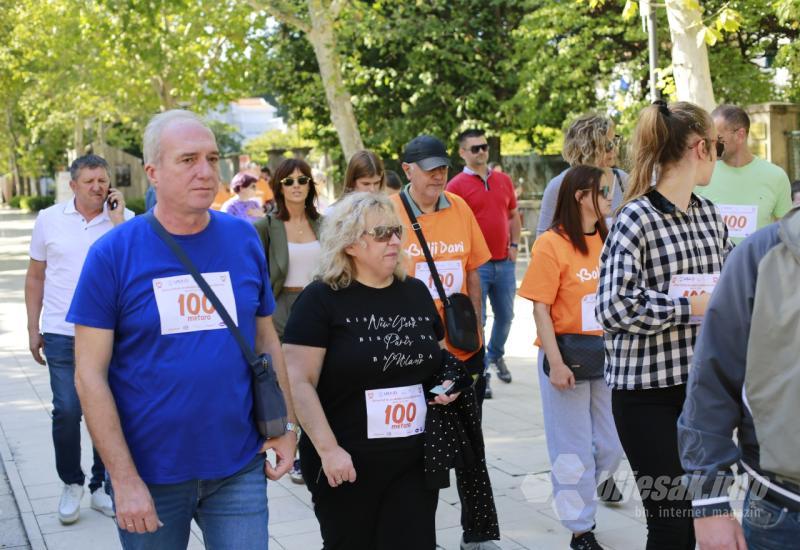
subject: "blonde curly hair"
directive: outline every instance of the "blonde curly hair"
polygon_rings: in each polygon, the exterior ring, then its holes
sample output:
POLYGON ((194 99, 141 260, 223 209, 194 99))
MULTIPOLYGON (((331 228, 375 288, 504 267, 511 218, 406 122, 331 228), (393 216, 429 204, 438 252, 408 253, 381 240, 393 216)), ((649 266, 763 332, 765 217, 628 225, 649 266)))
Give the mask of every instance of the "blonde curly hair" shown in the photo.
MULTIPOLYGON (((347 248, 361 239, 367 230, 367 218, 369 214, 375 214, 382 224, 393 225, 402 225, 391 201, 383 193, 357 192, 350 192, 340 199, 323 219, 319 238, 321 250, 321 256, 315 278, 336 290, 348 287, 357 276, 354 263, 351 256, 345 252, 347 248)), ((394 271, 394 276, 402 281, 406 275, 405 269, 406 257, 405 251, 400 247, 397 266, 394 271)))
POLYGON ((571 166, 584 165, 597 165, 597 161, 605 154, 609 128, 613 127, 613 121, 605 116, 593 113, 582 115, 573 121, 565 133, 562 156, 571 166))

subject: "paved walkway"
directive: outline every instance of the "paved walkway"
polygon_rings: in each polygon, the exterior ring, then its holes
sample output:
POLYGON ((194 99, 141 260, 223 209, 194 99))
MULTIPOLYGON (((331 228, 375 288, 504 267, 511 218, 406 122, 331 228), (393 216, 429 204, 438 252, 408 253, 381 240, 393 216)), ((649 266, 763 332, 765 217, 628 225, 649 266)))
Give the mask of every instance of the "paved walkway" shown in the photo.
MULTIPOLYGON (((56 508, 61 489, 55 470, 50 431, 51 394, 47 369, 36 364, 28 353, 24 299, 24 277, 28 262, 28 245, 34 217, 0 208, 0 426, 0 451, 18 510, 0 482, 0 548, 107 550, 120 548, 113 521, 90 509, 87 490, 79 522, 67 527, 58 522, 56 508), (22 521, 24 533, 14 528, 22 521)), ((533 346, 534 332, 530 302, 517 299, 516 318, 507 349, 508 363, 515 379, 509 386, 493 378, 494 399, 485 402, 484 425, 489 467, 500 521, 502 540, 498 543, 504 550, 568 548, 569 533, 559 524, 551 507, 548 460, 545 445, 533 346)), ((271 550, 310 550, 322 547, 306 487, 292 484, 287 478, 269 485, 271 550)), ((645 532, 640 504, 630 481, 621 488, 625 494, 634 496, 618 507, 599 506, 596 537, 608 550, 632 550, 644 548, 645 532)), ((442 549, 457 550, 460 537, 458 496, 454 488, 442 491, 437 513, 438 543, 442 549)), ((91 450, 88 435, 84 430, 84 471, 90 471, 91 450)), ((196 529, 189 548, 203 548, 200 533, 196 529)), ((629 471, 619 473, 630 480, 629 471)))

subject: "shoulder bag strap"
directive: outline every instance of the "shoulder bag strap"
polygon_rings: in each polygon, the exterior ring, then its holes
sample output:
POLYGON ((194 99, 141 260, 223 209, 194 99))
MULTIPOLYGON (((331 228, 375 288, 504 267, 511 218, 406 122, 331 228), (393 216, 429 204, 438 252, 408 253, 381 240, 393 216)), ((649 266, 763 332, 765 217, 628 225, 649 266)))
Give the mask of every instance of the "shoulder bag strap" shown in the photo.
POLYGON ((256 375, 260 374, 255 366, 260 363, 253 350, 248 344, 222 303, 181 247, 156 218, 151 209, 146 215, 148 221, 158 235, 172 251, 192 276, 205 295, 209 299, 236 340, 246 359, 256 375))
POLYGON ((401 199, 411 222, 411 226, 417 237, 424 254, 437 290, 443 305, 447 305, 449 301, 444 289, 435 264, 424 236, 420 225, 413 211, 405 192, 401 191, 400 194, 401 199))

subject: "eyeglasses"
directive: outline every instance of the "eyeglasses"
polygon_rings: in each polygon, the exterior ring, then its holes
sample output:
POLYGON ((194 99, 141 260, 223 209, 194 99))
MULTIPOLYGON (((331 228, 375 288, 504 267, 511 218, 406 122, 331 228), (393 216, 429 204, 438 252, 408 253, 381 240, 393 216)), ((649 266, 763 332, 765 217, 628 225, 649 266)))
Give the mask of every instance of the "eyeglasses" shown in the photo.
POLYGON ((398 240, 402 238, 403 227, 399 225, 388 226, 384 225, 382 226, 376 226, 372 229, 364 233, 371 236, 372 236, 376 242, 388 242, 394 236, 398 237, 398 240))
POLYGON ((716 155, 717 157, 721 157, 723 155, 725 148, 725 143, 718 138, 717 139, 705 138, 700 139, 694 144, 687 148, 692 149, 701 143, 706 143, 706 147, 710 149, 710 143, 715 143, 716 155))
POLYGON ((475 145, 469 147, 471 154, 476 154, 482 151, 484 152, 488 151, 489 146, 488 142, 483 144, 475 145))
POLYGON ((296 183, 300 185, 305 185, 309 184, 313 179, 307 176, 303 175, 296 178, 288 177, 284 178, 279 182, 285 187, 291 187, 296 183))
POLYGON ((606 152, 611 152, 614 148, 619 147, 622 139, 622 136, 616 133, 611 140, 605 142, 605 148, 606 152))
POLYGON ((599 193, 604 199, 608 199, 611 195, 612 194, 612 190, 610 186, 603 186, 599 188, 599 193))

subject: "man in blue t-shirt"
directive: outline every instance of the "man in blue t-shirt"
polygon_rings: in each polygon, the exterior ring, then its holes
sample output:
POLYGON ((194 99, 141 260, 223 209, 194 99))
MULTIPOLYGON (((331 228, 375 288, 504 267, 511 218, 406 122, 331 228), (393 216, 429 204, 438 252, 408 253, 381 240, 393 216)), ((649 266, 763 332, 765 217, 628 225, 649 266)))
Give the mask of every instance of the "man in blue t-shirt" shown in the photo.
POLYGON ((220 156, 213 134, 195 114, 177 109, 154 116, 144 133, 145 169, 159 199, 152 214, 175 239, 211 287, 256 353, 271 353, 289 413, 289 430, 281 437, 263 441, 252 419, 252 394, 249 366, 230 331, 178 258, 152 228, 145 216, 138 217, 100 238, 89 252, 66 320, 75 323, 76 385, 90 431, 110 474, 120 537, 124 548, 187 548, 192 518, 197 519, 207 546, 218 548, 253 548, 266 546, 268 518, 265 475, 278 480, 292 466, 297 436, 280 344, 270 317, 275 306, 268 279, 266 260, 256 232, 249 223, 209 210, 219 187, 217 164, 220 156), (278 460, 274 467, 264 461, 264 451, 274 448, 278 460))

